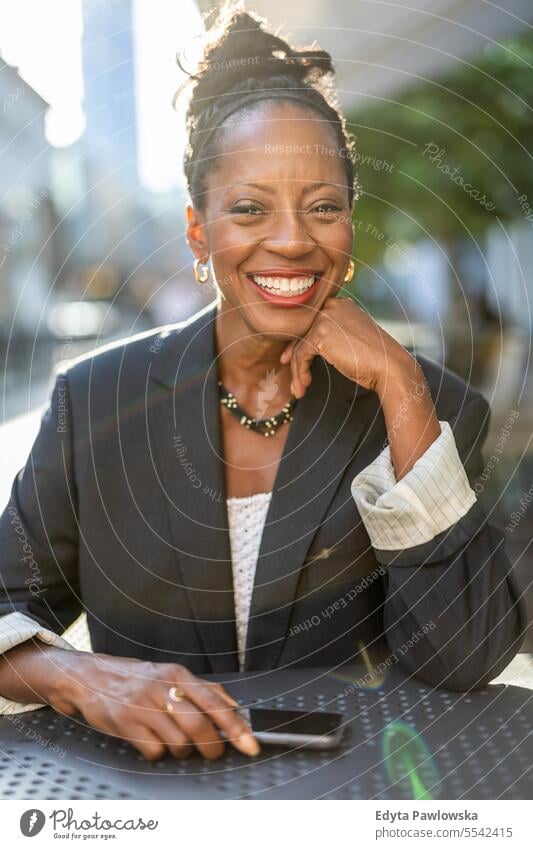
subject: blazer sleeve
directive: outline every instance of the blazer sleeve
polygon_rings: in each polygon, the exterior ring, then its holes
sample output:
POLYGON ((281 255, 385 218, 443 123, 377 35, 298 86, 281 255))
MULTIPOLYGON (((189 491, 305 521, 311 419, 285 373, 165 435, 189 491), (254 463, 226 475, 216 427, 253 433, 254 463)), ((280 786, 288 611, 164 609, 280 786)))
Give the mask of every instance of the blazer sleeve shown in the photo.
MULTIPOLYGON (((8 503, 0 517, 0 649, 4 651, 32 637, 65 648, 73 648, 61 635, 82 611, 78 567, 78 538, 77 495, 73 469, 73 428, 67 374, 57 373, 47 408, 40 425, 40 429, 24 466, 15 477, 8 503)), ((3 713, 8 703, 4 699, 0 704, 3 713)))
MULTIPOLYGON (((442 422, 441 444, 431 446, 408 474, 396 483, 393 474, 381 495, 377 492, 360 514, 367 519, 369 534, 377 560, 386 567, 385 584, 384 627, 393 658, 407 671, 432 685, 458 691, 482 688, 505 668, 519 650, 526 627, 525 605, 505 551, 504 533, 490 523, 475 494, 484 466, 482 447, 487 435, 491 408, 481 394, 477 393, 449 422, 450 429, 442 422), (451 436, 454 444, 445 446, 444 440, 451 436), (394 547, 394 540, 403 541, 403 546, 394 547)), ((351 486, 356 503, 368 498, 369 487, 351 486)), ((358 481, 363 484, 369 480, 366 468, 358 481)), ((381 478, 386 458, 381 456, 381 478)))

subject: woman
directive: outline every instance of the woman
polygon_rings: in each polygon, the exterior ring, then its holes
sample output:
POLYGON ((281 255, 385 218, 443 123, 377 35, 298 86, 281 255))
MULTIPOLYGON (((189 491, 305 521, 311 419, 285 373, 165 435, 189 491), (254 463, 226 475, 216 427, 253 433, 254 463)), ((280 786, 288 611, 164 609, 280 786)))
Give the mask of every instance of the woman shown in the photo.
POLYGON ((372 655, 391 650, 405 670, 434 685, 460 690, 483 686, 501 671, 518 650, 525 621, 499 532, 486 522, 473 488, 483 466, 481 448, 488 426, 489 404, 456 375, 404 349, 342 292, 352 273, 353 148, 329 88, 332 59, 322 50, 298 51, 265 30, 255 18, 239 11, 231 15, 208 48, 196 78, 189 111, 190 145, 184 162, 192 201, 187 209, 187 237, 194 255, 196 280, 205 286, 211 265, 218 298, 189 321, 108 345, 59 373, 29 461, 16 479, 1 523, 3 606, 0 681, 3 713, 49 705, 70 716, 79 711, 92 726, 130 740, 148 758, 188 755, 194 747, 210 759, 223 754, 222 731, 240 751, 255 755, 259 748, 226 690, 197 676, 203 673, 315 666, 334 668, 357 658, 363 647, 372 655), (60 634, 85 608, 94 652, 78 652, 60 634))

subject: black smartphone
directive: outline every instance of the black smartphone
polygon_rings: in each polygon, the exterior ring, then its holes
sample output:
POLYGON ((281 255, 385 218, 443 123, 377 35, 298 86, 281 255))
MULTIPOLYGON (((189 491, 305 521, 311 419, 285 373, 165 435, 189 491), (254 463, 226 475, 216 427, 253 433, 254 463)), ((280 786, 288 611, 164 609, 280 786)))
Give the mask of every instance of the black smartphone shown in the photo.
POLYGON ((290 747, 294 746, 318 749, 332 749, 339 745, 344 731, 345 718, 342 714, 334 712, 304 711, 269 708, 242 708, 238 711, 249 724, 258 743, 290 747))

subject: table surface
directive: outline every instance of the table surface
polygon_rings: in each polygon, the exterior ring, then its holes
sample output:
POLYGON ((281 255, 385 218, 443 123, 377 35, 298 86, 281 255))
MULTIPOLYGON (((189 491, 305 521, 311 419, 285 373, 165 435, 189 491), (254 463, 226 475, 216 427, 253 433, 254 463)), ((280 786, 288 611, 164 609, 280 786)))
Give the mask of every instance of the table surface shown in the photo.
POLYGON ((241 704, 342 712, 347 722, 343 741, 335 751, 265 747, 255 760, 243 756, 229 745, 221 761, 206 761, 198 753, 181 762, 168 755, 159 761, 148 762, 129 744, 88 727, 81 715, 67 719, 48 707, 0 719, 0 797, 22 799, 232 799, 243 798, 266 799, 532 799, 533 784, 533 750, 531 731, 533 724, 533 655, 519 655, 498 679, 484 690, 462 695, 432 688, 391 668, 385 677, 371 682, 360 667, 333 673, 323 669, 303 669, 210 676, 223 682, 241 704))

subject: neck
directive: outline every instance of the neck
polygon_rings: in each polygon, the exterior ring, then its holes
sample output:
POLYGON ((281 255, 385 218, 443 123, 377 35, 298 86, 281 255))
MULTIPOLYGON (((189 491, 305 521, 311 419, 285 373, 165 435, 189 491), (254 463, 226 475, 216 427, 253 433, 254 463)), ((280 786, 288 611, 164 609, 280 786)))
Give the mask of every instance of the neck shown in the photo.
POLYGON ((289 338, 275 338, 252 333, 239 316, 238 310, 225 311, 220 309, 217 315, 215 328, 218 356, 218 368, 219 378, 226 387, 235 393, 240 392, 244 396, 267 390, 266 384, 277 387, 276 400, 279 407, 279 399, 283 397, 283 403, 290 398, 291 367, 280 363, 280 356, 290 340, 289 338))

